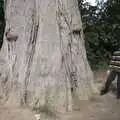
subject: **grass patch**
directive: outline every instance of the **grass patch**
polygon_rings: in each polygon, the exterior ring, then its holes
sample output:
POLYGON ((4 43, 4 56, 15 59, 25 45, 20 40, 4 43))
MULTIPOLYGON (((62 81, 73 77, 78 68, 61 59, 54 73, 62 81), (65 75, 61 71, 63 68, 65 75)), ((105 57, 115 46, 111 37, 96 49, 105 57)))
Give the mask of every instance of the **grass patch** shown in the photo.
POLYGON ((90 99, 91 102, 101 102, 101 100, 98 96, 94 95, 96 96, 91 96, 90 99))
POLYGON ((37 114, 42 113, 43 113, 51 117, 56 117, 55 111, 54 113, 53 111, 49 106, 45 105, 42 106, 34 107, 33 108, 33 112, 34 110, 37 114))
POLYGON ((96 64, 90 67, 92 67, 92 70, 105 70, 109 69, 109 65, 105 63, 100 63, 96 64))

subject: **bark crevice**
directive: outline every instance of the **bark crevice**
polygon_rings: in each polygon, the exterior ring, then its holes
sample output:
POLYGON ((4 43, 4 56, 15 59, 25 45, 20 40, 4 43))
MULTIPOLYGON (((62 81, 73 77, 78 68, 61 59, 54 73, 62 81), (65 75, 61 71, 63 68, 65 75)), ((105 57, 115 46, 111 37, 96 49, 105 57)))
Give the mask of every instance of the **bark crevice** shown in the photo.
POLYGON ((72 58, 72 47, 73 33, 77 31, 77 33, 78 33, 77 29, 76 31, 73 31, 71 28, 72 21, 72 17, 71 15, 68 19, 67 15, 68 17, 68 14, 63 5, 62 1, 60 1, 58 0, 58 11, 57 15, 58 19, 57 20, 59 32, 60 38, 60 42, 62 57, 62 63, 63 63, 66 70, 66 76, 69 80, 71 87, 71 92, 75 91, 78 86, 77 83, 78 82, 77 79, 76 67, 74 66, 74 62, 72 58), (64 50, 64 36, 61 35, 65 32, 66 29, 67 31, 69 36, 67 48, 68 49, 64 50), (68 64, 67 61, 69 58, 70 62, 68 64), (64 26, 65 24, 65 28, 64 26))
POLYGON ((36 9, 35 11, 36 5, 33 11, 32 20, 33 25, 32 23, 32 25, 31 34, 29 42, 27 48, 29 55, 28 53, 27 60, 27 66, 25 80, 24 79, 25 83, 25 87, 24 90, 25 88, 23 98, 21 101, 22 104, 27 104, 28 102, 27 98, 29 94, 28 88, 27 88, 30 83, 31 65, 32 67, 32 65, 35 52, 36 43, 38 35, 39 23, 40 22, 36 19, 38 19, 36 15, 37 14, 36 11, 37 13, 36 9))

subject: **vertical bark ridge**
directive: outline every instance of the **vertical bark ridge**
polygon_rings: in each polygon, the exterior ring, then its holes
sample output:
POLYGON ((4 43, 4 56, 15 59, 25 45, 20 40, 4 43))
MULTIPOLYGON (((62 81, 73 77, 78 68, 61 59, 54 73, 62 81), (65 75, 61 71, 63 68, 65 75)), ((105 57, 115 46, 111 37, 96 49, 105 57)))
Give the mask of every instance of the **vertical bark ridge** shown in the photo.
POLYGON ((63 61, 66 70, 66 74, 68 78, 70 83, 71 83, 71 89, 72 91, 76 89, 77 85, 76 83, 77 81, 76 73, 73 59, 72 54, 73 54, 71 50, 72 50, 72 30, 70 26, 72 22, 72 18, 70 17, 69 19, 71 20, 68 20, 68 14, 63 5, 62 1, 60 1, 58 0, 58 25, 59 29, 60 39, 61 43, 60 41, 61 47, 61 52, 64 59, 64 63, 63 61), (66 33, 70 36, 68 40, 67 51, 64 50, 64 41, 63 43, 64 37, 63 39, 62 33, 64 33, 65 29, 66 29, 63 24, 67 24, 66 25, 68 31, 67 32, 69 33, 66 33), (67 59, 70 59, 70 62, 68 63, 67 64, 67 59), (68 55, 66 56, 66 53, 68 55), (68 57, 69 58, 65 58, 67 57, 68 57))
MULTIPOLYGON (((88 97, 90 94, 92 89, 91 88, 91 84, 92 79, 93 79, 91 74, 90 71, 86 56, 86 52, 84 46, 85 46, 84 44, 82 28, 78 27, 73 29, 72 26, 71 28, 73 22, 73 18, 72 14, 68 13, 68 12, 66 9, 62 0, 58 0, 58 25, 60 37, 61 51, 62 55, 64 59, 62 60, 64 61, 63 63, 66 70, 66 75, 69 80, 69 81, 71 85, 71 92, 74 92, 72 93, 77 95, 75 96, 79 98, 77 99, 88 99, 88 97), (67 34, 66 35, 66 36, 63 35, 67 34), (68 40, 67 41, 67 42, 64 41, 68 40), (81 62, 81 63, 79 62, 80 60, 81 62), (90 78, 91 80, 89 80, 90 78)), ((72 6, 73 8, 75 7, 73 6, 72 6)))
POLYGON ((31 66, 33 62, 33 59, 35 52, 36 43, 38 35, 39 23, 39 21, 37 17, 37 11, 36 2, 34 2, 34 6, 32 18, 32 22, 33 22, 32 26, 30 39, 28 44, 27 49, 29 54, 27 58, 26 57, 27 61, 27 67, 25 79, 24 82, 25 80, 25 86, 24 90, 25 88, 24 93, 23 99, 22 102, 21 100, 22 104, 26 104, 29 102, 27 100, 28 92, 27 88, 30 82, 31 66))

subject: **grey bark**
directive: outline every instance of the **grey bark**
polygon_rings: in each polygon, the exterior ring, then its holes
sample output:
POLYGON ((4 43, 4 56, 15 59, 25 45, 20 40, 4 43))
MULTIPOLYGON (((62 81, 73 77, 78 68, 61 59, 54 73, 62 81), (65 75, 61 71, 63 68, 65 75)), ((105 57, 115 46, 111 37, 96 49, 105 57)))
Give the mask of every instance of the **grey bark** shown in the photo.
POLYGON ((91 70, 87 61, 85 48, 83 34, 81 18, 79 11, 78 6, 77 0, 5 0, 5 13, 6 25, 4 37, 4 41, 0 56, 1 79, 0 80, 0 93, 1 103, 12 105, 21 105, 40 106, 46 104, 58 111, 67 111, 72 110, 73 97, 77 97, 78 100, 87 100, 91 94, 92 87, 92 74, 91 70))

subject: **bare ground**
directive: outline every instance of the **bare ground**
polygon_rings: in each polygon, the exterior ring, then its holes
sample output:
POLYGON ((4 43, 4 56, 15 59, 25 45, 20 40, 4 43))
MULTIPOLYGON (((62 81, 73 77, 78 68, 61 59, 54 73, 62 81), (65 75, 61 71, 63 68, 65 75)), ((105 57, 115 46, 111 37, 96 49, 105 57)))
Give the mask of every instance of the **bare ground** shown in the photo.
MULTIPOLYGON (((61 120, 120 120, 120 100, 117 100, 116 97, 114 89, 112 87, 112 91, 110 91, 107 95, 101 96, 98 95, 96 96, 91 97, 90 101, 80 101, 79 106, 80 109, 78 109, 71 113, 67 113, 63 115, 63 113, 61 116, 61 120)), ((0 110, 0 120, 35 120, 34 114, 30 109, 24 108, 14 108, 2 107, 1 105, 0 110)), ((95 71, 95 83, 99 88, 99 89, 101 88, 103 83, 105 82, 106 78, 106 71, 95 71)), ((47 118, 45 119, 47 120, 47 118)), ((51 120, 53 120, 52 118, 51 120)))

